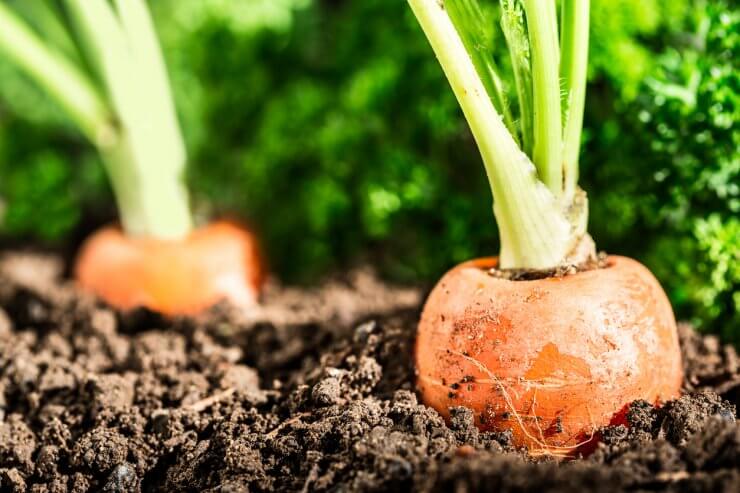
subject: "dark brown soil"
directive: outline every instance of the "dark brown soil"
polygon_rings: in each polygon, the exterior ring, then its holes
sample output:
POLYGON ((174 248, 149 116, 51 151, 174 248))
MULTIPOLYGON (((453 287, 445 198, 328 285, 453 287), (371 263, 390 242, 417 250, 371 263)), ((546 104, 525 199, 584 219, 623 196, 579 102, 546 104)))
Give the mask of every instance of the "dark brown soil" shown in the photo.
POLYGON ((364 272, 311 291, 269 288, 264 306, 245 317, 222 307, 203 319, 167 321, 145 311, 122 315, 75 293, 70 284, 58 281, 59 265, 51 258, 6 253, 0 261, 0 491, 64 492, 197 491, 480 491, 740 491, 740 428, 734 417, 740 389, 740 363, 733 349, 681 327, 687 370, 686 395, 658 410, 641 401, 633 404, 628 415, 630 427, 618 426, 602 430, 603 444, 588 458, 565 463, 531 459, 511 447, 506 434, 479 433, 468 410, 456 408, 449 426, 432 410, 416 402, 411 352, 421 296, 419 292, 386 287, 364 272))
POLYGON ((514 281, 527 281, 543 279, 555 277, 560 278, 591 270, 607 268, 609 266, 608 257, 604 251, 597 254, 597 255, 590 257, 584 262, 576 264, 566 264, 550 269, 506 269, 492 268, 488 269, 488 274, 493 277, 514 281))

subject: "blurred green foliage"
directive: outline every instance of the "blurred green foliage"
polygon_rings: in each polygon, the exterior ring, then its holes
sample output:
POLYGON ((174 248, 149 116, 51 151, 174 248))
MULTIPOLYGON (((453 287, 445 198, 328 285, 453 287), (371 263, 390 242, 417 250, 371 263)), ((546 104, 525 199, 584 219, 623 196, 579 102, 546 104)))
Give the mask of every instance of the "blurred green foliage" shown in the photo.
MULTIPOLYGON (((310 281, 328 271, 361 261, 372 262, 392 279, 433 281, 457 261, 498 252, 490 195, 479 156, 452 93, 406 2, 399 0, 152 0, 190 153, 190 182, 200 215, 235 214, 249 221, 260 231, 274 270, 287 281, 310 281)), ((732 127, 738 120, 738 18, 728 3, 691 0, 593 0, 589 85, 581 180, 591 199, 591 232, 602 249, 641 258, 660 277, 681 317, 691 317, 707 329, 739 327, 738 262, 738 131, 732 127)), ((7 236, 62 240, 86 218, 114 217, 113 203, 95 155, 42 94, 0 60, 0 214, 4 210, 3 230, 7 236)), ((507 71, 508 57, 499 34, 500 64, 507 71)))
POLYGON ((651 135, 651 140, 641 147, 643 159, 650 164, 652 176, 637 189, 639 199, 632 202, 645 225, 634 229, 658 232, 646 256, 649 264, 659 277, 676 281, 669 284, 674 304, 682 316, 692 317, 698 321, 725 320, 727 330, 740 328, 740 130, 740 72, 736 63, 740 58, 740 10, 731 11, 725 2, 713 2, 693 19, 693 32, 682 39, 679 47, 669 49, 658 59, 659 64, 646 81, 646 89, 639 99, 639 111, 631 112, 632 121, 625 126, 636 131, 635 143, 644 135, 651 135))

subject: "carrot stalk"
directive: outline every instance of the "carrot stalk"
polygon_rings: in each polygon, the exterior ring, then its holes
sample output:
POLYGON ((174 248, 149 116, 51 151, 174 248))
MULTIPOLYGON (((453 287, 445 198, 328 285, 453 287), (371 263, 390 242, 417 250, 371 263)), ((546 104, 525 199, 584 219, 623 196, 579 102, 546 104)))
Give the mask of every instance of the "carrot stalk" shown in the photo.
POLYGON ((530 42, 531 56, 531 68, 533 80, 533 96, 534 142, 532 158, 537 168, 540 178, 557 198, 562 194, 563 185, 562 154, 561 103, 560 99, 558 29, 555 2, 551 0, 523 0, 530 42))
POLYGON ((519 105, 521 141, 523 150, 527 155, 531 155, 533 146, 533 122, 532 77, 530 62, 530 48, 522 6, 517 0, 501 0, 501 25, 510 53, 511 62, 519 105))
POLYGON ((99 90, 79 68, 60 53, 46 45, 30 28, 27 24, 4 3, 0 2, 0 50, 15 64, 36 80, 57 103, 68 113, 88 139, 96 143, 110 139, 113 132, 113 118, 99 90))
MULTIPOLYGON (((587 201, 584 193, 579 190, 570 197, 563 196, 561 118, 557 56, 557 26, 554 11, 537 0, 524 3, 529 21, 531 12, 537 19, 534 33, 530 32, 532 87, 534 93, 532 119, 532 155, 527 155, 518 144, 515 131, 509 126, 495 103, 502 98, 491 94, 491 88, 496 87, 495 66, 490 61, 493 53, 470 53, 487 45, 470 40, 480 19, 455 15, 456 11, 473 11, 479 4, 474 0, 409 0, 410 5, 429 41, 453 89, 479 148, 494 198, 494 211, 501 239, 500 267, 546 269, 585 260, 579 257, 592 255, 591 241, 586 231, 587 201)), ((520 93, 528 91, 523 81, 520 93)))
POLYGON ((585 103, 589 33, 589 20, 590 0, 563 0, 561 19, 561 57, 560 74, 563 85, 564 103, 563 161, 565 184, 564 194, 569 197, 575 193, 578 179, 578 170, 579 154, 585 103))
POLYGON ((184 178, 186 154, 160 49, 149 12, 143 0, 118 0, 112 5, 106 0, 64 0, 64 4, 71 15, 75 29, 69 29, 78 51, 70 56, 53 48, 50 41, 37 34, 17 13, 0 3, 0 50, 48 92, 72 118, 83 133, 100 151, 114 190, 123 226, 127 234, 165 239, 181 239, 190 232, 192 224, 184 178), (92 66, 92 74, 84 62, 92 66))

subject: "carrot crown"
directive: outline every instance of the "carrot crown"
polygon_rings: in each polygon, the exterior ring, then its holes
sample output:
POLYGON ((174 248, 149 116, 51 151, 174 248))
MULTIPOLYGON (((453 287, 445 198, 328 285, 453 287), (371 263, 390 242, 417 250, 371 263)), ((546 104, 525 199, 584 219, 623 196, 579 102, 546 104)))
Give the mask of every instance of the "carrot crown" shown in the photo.
POLYGON ((562 0, 560 34, 555 0, 500 0, 501 25, 510 55, 519 114, 516 119, 509 104, 510 98, 496 64, 486 9, 492 6, 478 0, 408 0, 438 59, 460 104, 481 153, 494 198, 494 212, 501 237, 500 268, 548 269, 569 263, 579 263, 592 256, 595 248, 587 232, 587 197, 578 186, 578 159, 584 108, 588 44, 589 0, 562 0))
POLYGON ((191 229, 187 190, 184 185, 185 149, 176 115, 165 66, 151 17, 144 0, 64 0, 60 2, 19 2, 12 8, 0 1, 0 51, 40 85, 66 111, 82 132, 100 151, 114 190, 123 226, 127 234, 169 238, 182 237, 191 229))

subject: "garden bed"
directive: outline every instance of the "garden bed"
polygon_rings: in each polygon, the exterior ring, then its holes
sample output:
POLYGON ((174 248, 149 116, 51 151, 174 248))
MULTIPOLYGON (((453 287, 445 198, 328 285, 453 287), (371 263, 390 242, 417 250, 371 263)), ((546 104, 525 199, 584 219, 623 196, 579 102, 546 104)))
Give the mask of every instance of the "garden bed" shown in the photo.
POLYGON ((8 252, 0 259, 0 491, 364 491, 368 490, 489 491, 740 491, 740 429, 734 415, 740 396, 740 362, 733 348, 721 345, 715 337, 697 335, 685 323, 680 330, 686 370, 685 395, 657 410, 646 403, 634 402, 628 415, 631 427, 616 426, 600 431, 604 441, 589 458, 561 463, 513 450, 506 434, 478 433, 470 410, 455 408, 450 424, 416 400, 411 353, 423 292, 384 285, 368 272, 358 272, 309 290, 269 286, 263 306, 244 316, 222 305, 201 319, 169 321, 144 311, 121 315, 76 292, 61 274, 61 262, 56 257, 8 252))

